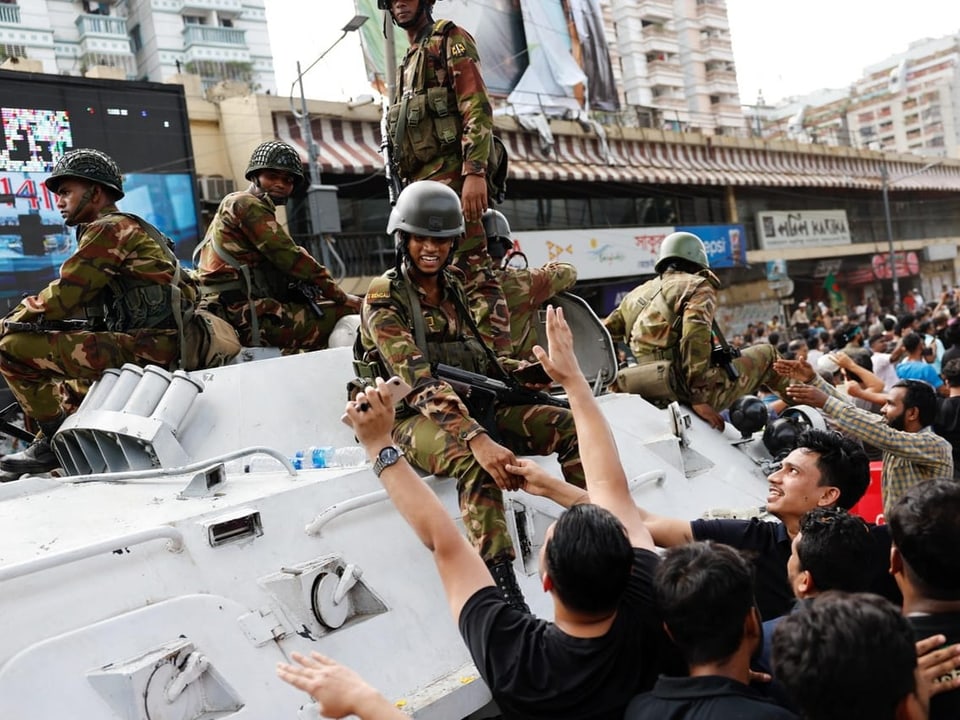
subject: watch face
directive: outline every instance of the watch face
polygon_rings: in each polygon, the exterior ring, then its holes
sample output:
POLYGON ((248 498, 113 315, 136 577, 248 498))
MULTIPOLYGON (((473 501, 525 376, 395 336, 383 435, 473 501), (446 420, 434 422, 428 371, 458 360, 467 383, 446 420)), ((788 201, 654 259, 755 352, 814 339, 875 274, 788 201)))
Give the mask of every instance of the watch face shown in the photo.
POLYGON ((395 463, 399 460, 400 454, 397 448, 389 445, 381 450, 378 456, 380 462, 385 465, 391 465, 395 463))

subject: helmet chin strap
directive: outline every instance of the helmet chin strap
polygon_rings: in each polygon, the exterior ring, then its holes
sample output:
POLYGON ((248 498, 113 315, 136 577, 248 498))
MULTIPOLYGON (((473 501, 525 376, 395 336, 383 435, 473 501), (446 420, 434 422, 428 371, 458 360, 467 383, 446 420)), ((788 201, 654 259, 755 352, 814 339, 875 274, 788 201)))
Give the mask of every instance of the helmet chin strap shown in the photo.
POLYGON ((289 198, 289 196, 278 198, 262 187, 259 181, 259 175, 254 175, 252 183, 261 197, 265 195, 269 196, 275 206, 282 206, 286 205, 289 198))
POLYGON ((74 226, 79 224, 78 217, 82 212, 90 204, 94 190, 94 185, 90 185, 83 194, 78 205, 64 220, 65 224, 68 226, 74 226))

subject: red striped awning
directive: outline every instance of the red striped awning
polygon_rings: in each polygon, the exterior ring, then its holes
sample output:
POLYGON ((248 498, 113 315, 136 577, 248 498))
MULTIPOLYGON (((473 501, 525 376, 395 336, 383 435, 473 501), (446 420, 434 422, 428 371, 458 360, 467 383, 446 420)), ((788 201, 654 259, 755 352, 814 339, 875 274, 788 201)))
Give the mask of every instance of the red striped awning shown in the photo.
MULTIPOLYGON (((867 157, 850 150, 809 146, 810 151, 788 149, 781 146, 733 145, 724 138, 715 140, 700 136, 681 136, 684 142, 671 142, 669 132, 656 140, 612 138, 605 141, 594 133, 556 134, 552 147, 544 148, 537 133, 514 130, 497 130, 510 154, 510 178, 526 180, 642 184, 851 188, 880 191, 883 157, 876 152, 867 157)), ((382 171, 379 125, 375 122, 315 115, 310 121, 322 173, 364 175, 382 171)), ((928 158, 917 157, 915 161, 900 160, 887 162, 891 191, 916 190, 960 191, 960 166, 951 163, 925 168, 928 158)), ((275 113, 274 122, 277 137, 297 147, 306 162, 307 155, 298 120, 291 113, 275 113)))

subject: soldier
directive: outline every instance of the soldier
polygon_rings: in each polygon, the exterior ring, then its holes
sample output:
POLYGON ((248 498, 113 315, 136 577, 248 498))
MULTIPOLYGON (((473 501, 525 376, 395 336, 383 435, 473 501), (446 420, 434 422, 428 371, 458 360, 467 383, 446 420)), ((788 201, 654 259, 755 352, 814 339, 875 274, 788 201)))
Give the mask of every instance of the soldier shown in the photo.
POLYGON ((723 430, 724 422, 719 412, 730 407, 734 400, 746 394, 754 394, 761 385, 767 385, 783 399, 787 399, 784 390, 789 381, 772 370, 778 355, 776 349, 767 343, 746 348, 738 358, 730 351, 714 321, 720 280, 710 270, 704 244, 695 234, 677 231, 663 239, 655 267, 658 276, 631 291, 604 322, 615 342, 628 342, 638 366, 622 371, 618 381, 630 391, 666 400, 677 400, 691 405, 694 411, 716 429, 723 430))
POLYGON ((493 272, 480 219, 488 204, 487 169, 493 146, 493 123, 492 108, 481 73, 479 56, 475 41, 467 31, 448 20, 433 21, 432 11, 435 0, 378 0, 378 7, 389 12, 394 23, 406 32, 411 45, 398 70, 396 100, 390 109, 389 132, 395 160, 404 183, 426 179, 438 181, 448 185, 460 195, 467 231, 457 250, 453 263, 465 273, 465 285, 472 310, 483 333, 489 339, 498 355, 510 357, 510 329, 507 302, 493 272))
POLYGON ((283 142, 269 141, 261 144, 253 151, 244 177, 252 182, 248 189, 227 195, 221 203, 200 247, 198 269, 204 306, 225 318, 236 328, 243 344, 277 347, 285 351, 326 349, 329 336, 339 318, 359 310, 361 298, 344 292, 321 265, 303 248, 295 243, 276 219, 276 207, 284 205, 294 190, 304 179, 300 157, 295 149, 283 142), (318 294, 335 302, 320 309, 313 298, 318 294))
POLYGON ((439 182, 419 181, 404 189, 391 213, 387 231, 396 235, 397 267, 371 282, 361 313, 361 340, 364 360, 377 359, 382 377, 397 375, 414 388, 399 413, 392 437, 412 464, 429 473, 456 478, 467 535, 482 556, 508 602, 526 610, 512 567, 515 555, 504 517, 503 491, 521 488, 522 479, 506 471, 505 466, 516 463, 516 453, 547 455, 556 452, 566 480, 581 487, 585 484, 571 412, 562 408, 539 405, 496 407, 493 427, 483 427, 450 385, 434 376, 431 365, 440 362, 474 372, 501 377, 505 375, 489 348, 484 347, 467 309, 458 270, 448 267, 464 226, 459 199, 454 191, 439 182))
MULTIPOLYGON (((533 348, 537 341, 534 323, 534 314, 544 303, 555 295, 572 287, 578 278, 576 268, 570 263, 551 262, 539 268, 514 268, 504 264, 496 273, 509 308, 511 339, 511 357, 534 362, 533 348)), ((489 209, 483 215, 482 222, 488 242, 488 251, 492 260, 499 264, 507 257, 513 246, 510 226, 505 216, 497 210, 489 209)))
POLYGON ((124 196, 120 172, 112 158, 94 149, 77 149, 64 154, 44 183, 57 197, 57 206, 67 226, 78 226, 77 249, 60 267, 60 276, 35 296, 27 297, 4 319, 0 348, 0 370, 25 414, 41 427, 36 440, 25 451, 3 457, 0 468, 9 473, 47 472, 60 466, 49 441, 67 415, 75 410, 90 383, 100 377, 105 369, 129 363, 175 367, 180 357, 179 330, 183 309, 194 304, 197 294, 191 280, 180 271, 175 255, 155 228, 136 216, 120 213, 114 203, 124 196), (93 329, 65 330, 62 321, 84 315, 94 323, 93 329), (15 332, 8 326, 14 322, 36 324, 29 331, 15 332))

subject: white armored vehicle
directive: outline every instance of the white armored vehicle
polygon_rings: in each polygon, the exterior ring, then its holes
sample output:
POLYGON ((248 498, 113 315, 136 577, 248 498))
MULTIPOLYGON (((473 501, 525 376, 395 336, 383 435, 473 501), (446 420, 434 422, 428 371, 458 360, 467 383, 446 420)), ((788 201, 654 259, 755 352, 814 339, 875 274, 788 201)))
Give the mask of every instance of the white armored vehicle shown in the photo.
MULTIPOLYGON (((316 718, 316 706, 274 675, 276 662, 315 650, 351 666, 413 717, 450 720, 481 712, 491 700, 451 619, 431 557, 393 508, 368 465, 357 465, 354 435, 339 421, 352 371, 350 349, 341 348, 188 373, 129 367, 107 373, 53 440, 66 477, 27 477, 0 485, 0 613, 4 628, 0 645, 0 718, 40 720, 86 719, 163 720, 316 718), (314 446, 342 449, 331 455, 354 465, 313 468, 294 469, 289 459, 314 446)), ((656 512, 694 518, 709 508, 759 506, 765 502, 770 456, 758 440, 743 440, 730 426, 722 435, 677 405, 662 411, 635 395, 609 394, 599 400, 614 431, 636 502, 656 512)), ((515 571, 532 610, 547 618, 553 609, 537 578, 537 559, 544 532, 562 510, 550 501, 519 491, 507 499, 508 522, 518 554, 515 571)), ((563 301, 577 331, 577 350, 586 374, 602 387, 617 371, 609 339, 586 308, 569 297, 563 301)), ((454 518, 459 516, 454 479, 428 479, 454 518)))

